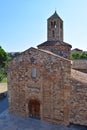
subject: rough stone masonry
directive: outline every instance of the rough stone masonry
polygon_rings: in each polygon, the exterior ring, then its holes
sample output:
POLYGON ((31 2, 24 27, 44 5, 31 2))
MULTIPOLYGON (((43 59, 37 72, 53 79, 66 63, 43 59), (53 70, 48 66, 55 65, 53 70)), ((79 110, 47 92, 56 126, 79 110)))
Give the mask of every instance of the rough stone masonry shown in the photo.
POLYGON ((70 57, 71 45, 63 41, 63 21, 56 12, 48 19, 48 32, 48 36, 47 41, 39 45, 38 44, 38 48, 30 48, 27 50, 23 52, 17 57, 11 60, 8 65, 8 86, 9 112, 20 115, 26 117, 38 118, 42 120, 50 121, 58 124, 62 124, 69 125, 69 123, 81 124, 82 125, 87 125, 87 81, 86 77, 87 75, 81 72, 75 71, 73 68, 71 71, 71 64, 70 57))

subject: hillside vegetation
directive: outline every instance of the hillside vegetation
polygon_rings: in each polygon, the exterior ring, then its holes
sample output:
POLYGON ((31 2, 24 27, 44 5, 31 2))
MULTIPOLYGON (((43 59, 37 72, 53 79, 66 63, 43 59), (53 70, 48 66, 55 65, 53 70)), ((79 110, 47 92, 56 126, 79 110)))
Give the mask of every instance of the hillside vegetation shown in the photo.
POLYGON ((72 53, 71 54, 71 59, 87 59, 87 52, 74 52, 72 53))

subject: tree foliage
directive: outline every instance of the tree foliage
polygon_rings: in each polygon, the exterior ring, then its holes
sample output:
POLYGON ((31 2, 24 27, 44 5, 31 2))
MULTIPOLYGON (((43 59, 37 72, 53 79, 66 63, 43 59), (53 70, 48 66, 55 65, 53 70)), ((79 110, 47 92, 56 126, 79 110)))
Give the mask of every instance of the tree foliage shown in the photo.
POLYGON ((8 60, 8 56, 4 49, 2 49, 1 45, 0 47, 0 67, 5 67, 5 65, 6 65, 8 60))
POLYGON ((71 53, 71 59, 87 59, 87 52, 73 52, 75 53, 71 53))
POLYGON ((8 56, 4 49, 0 46, 0 81, 6 76, 7 68, 8 56))

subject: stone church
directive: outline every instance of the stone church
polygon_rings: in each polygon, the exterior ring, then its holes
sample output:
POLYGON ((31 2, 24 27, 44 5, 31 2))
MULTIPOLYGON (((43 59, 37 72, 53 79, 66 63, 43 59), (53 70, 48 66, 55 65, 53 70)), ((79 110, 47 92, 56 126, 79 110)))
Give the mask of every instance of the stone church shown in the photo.
POLYGON ((86 74, 84 74, 78 71, 71 69, 71 63, 70 59, 71 45, 63 41, 63 21, 56 12, 52 15, 52 16, 48 18, 47 23, 47 39, 48 40, 41 44, 39 44, 36 49, 32 47, 27 50, 23 52, 18 56, 10 61, 8 65, 8 90, 9 108, 9 112, 26 117, 38 118, 39 119, 52 122, 59 124, 62 124, 69 125, 69 123, 73 123, 78 124, 87 125, 87 96, 86 92, 87 88, 87 83, 86 74))

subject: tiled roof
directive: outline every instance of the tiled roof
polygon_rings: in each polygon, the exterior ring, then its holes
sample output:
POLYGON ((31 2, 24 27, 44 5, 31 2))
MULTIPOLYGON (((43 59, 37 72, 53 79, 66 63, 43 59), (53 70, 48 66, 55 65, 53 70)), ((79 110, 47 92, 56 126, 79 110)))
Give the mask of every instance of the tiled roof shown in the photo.
POLYGON ((84 83, 82 84, 87 84, 87 74, 73 69, 71 69, 71 78, 72 78, 78 81, 84 83))
POLYGON ((77 48, 76 48, 72 50, 83 51, 81 49, 77 48))
POLYGON ((48 46, 61 45, 73 47, 71 45, 62 41, 57 40, 55 41, 45 41, 45 42, 38 45, 37 47, 42 46, 48 46))

